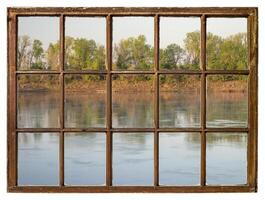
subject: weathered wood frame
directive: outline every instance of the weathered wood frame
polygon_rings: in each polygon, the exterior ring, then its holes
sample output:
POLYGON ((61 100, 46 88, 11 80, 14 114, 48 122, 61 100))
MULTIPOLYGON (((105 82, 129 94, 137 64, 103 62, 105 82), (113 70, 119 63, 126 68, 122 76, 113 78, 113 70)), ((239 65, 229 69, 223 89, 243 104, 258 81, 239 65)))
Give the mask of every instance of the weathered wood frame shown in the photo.
POLYGON ((11 192, 257 192, 257 135, 258 129, 257 122, 258 69, 258 8, 8 8, 7 20, 8 22, 8 132, 8 191, 11 192), (60 17, 60 69, 57 71, 17 71, 16 66, 17 22, 18 16, 56 16, 60 17), (16 105, 17 88, 16 78, 18 74, 58 74, 60 78, 61 96, 60 123, 60 128, 17 128, 16 105), (155 51, 154 64, 154 70, 150 71, 116 71, 112 70, 112 16, 152 16, 154 19, 154 47, 155 51), (106 115, 107 123, 106 128, 64 128, 64 74, 105 74, 107 78, 107 110, 106 115), (64 22, 65 16, 100 16, 106 18, 106 61, 107 69, 103 71, 64 71, 64 22), (58 186, 17 186, 17 132, 58 132, 60 136, 59 148, 60 160, 60 181, 58 186), (112 125, 111 95, 112 74, 153 74, 155 89, 154 96, 154 128, 113 128, 112 125), (154 132, 154 186, 112 186, 112 132, 154 132), (164 71, 159 69, 159 16, 188 16, 200 17, 201 21, 201 56, 200 70, 195 71, 191 70, 186 70, 164 71), (94 132, 99 132, 106 133, 106 186, 64 186, 64 132, 94 132), (159 74, 196 74, 201 76, 201 128, 159 128, 159 74), (201 180, 199 186, 159 186, 159 132, 198 132, 201 136, 201 180), (206 128, 206 78, 208 74, 239 74, 248 76, 248 128, 206 128), (232 70, 228 71, 218 70, 206 70, 206 20, 210 17, 244 17, 248 19, 248 63, 249 65, 247 70, 232 70), (206 134, 209 132, 237 132, 248 133, 247 163, 247 184, 243 185, 219 186, 212 186, 206 185, 206 134))

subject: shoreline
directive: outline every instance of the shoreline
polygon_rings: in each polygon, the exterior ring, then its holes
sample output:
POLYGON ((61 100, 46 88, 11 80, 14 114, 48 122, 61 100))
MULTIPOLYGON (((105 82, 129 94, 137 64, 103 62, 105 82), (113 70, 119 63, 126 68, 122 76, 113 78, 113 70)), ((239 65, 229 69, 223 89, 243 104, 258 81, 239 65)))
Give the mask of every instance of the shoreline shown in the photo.
MULTIPOLYGON (((211 84, 206 89, 214 93, 243 93, 247 92, 247 81, 237 80, 235 81, 211 81, 211 84)), ((144 81, 132 82, 128 83, 128 81, 119 81, 115 80, 112 84, 112 92, 116 93, 117 92, 126 92, 130 93, 139 92, 154 92, 152 81, 144 81)), ((75 82, 65 85, 65 93, 86 93, 90 91, 92 93, 106 93, 106 82, 102 81, 96 82, 89 82, 84 83, 75 81, 75 82)), ((160 85, 159 90, 162 92, 187 92, 200 93, 200 80, 195 80, 197 81, 191 80, 193 81, 185 81, 178 83, 164 83, 160 85)), ((21 87, 17 88, 19 92, 60 92, 59 87, 43 87, 43 85, 38 84, 34 84, 34 88, 28 84, 20 84, 21 87)))

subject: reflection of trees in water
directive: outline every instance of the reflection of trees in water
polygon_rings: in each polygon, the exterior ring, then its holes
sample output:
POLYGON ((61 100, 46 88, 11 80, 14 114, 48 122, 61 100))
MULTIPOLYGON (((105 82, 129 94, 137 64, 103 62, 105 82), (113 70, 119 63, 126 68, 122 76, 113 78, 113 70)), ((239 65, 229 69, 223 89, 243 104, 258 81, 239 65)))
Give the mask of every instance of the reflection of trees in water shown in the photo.
POLYGON ((132 144, 146 144, 146 141, 148 137, 151 137, 149 136, 153 133, 145 133, 139 132, 137 133, 114 133, 117 139, 118 138, 121 142, 125 141, 124 142, 132 144))
POLYGON ((148 127, 152 126, 153 118, 153 93, 149 92, 144 93, 142 92, 134 93, 118 92, 113 93, 113 95, 112 106, 113 104, 113 122, 117 121, 117 126, 128 126, 126 125, 137 127, 148 127))
POLYGON ((65 146, 70 149, 72 148, 87 147, 91 148, 91 149, 95 147, 98 148, 104 148, 103 146, 106 144, 105 133, 87 132, 85 133, 74 132, 70 133, 65 133, 65 146))
POLYGON ((59 106, 60 94, 56 92, 18 92, 18 103, 17 107, 18 113, 18 127, 58 127, 59 125, 59 106))
POLYGON ((228 92, 222 93, 223 92, 219 93, 209 93, 207 97, 207 123, 208 121, 221 120, 230 120, 240 122, 246 122, 248 117, 248 111, 247 113, 248 105, 247 107, 248 100, 247 93, 226 93, 228 92))
POLYGON ((172 126, 170 127, 177 125, 181 126, 185 125, 192 126, 197 126, 199 125, 200 117, 200 94, 192 92, 177 92, 179 93, 173 92, 161 92, 160 95, 160 124, 163 126, 172 126))
POLYGON ((21 144, 25 145, 28 144, 34 145, 35 144, 45 144, 43 143, 51 144, 55 143, 59 145, 58 141, 58 137, 59 137, 58 133, 19 133, 18 139, 18 143, 21 144))
MULTIPOLYGON (((238 133, 227 133, 223 132, 225 133, 207 133, 207 145, 213 145, 213 146, 219 144, 229 144, 233 146, 241 147, 245 147, 247 140, 247 136, 246 134, 238 133)), ((200 137, 198 137, 199 133, 195 134, 191 134, 187 133, 185 136, 185 140, 187 143, 198 144, 200 143, 200 137)), ((209 146, 210 149, 211 146, 209 146)))
POLYGON ((105 126, 105 113, 106 105, 105 100, 106 102, 105 94, 99 93, 89 94, 81 93, 74 93, 66 96, 65 116, 66 122, 66 126, 76 127, 81 126, 86 126, 90 127, 94 126, 98 126, 100 127, 105 126))

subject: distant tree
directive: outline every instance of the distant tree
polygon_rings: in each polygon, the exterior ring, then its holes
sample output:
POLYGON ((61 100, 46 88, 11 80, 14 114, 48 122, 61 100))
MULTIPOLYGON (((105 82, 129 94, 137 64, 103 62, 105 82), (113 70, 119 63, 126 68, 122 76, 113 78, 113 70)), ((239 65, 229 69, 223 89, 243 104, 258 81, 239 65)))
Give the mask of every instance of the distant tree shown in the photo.
POLYGON ((43 56, 44 58, 44 51, 42 46, 42 42, 39 40, 35 40, 33 41, 32 50, 32 57, 33 59, 31 67, 33 69, 43 69, 44 67, 43 56))
POLYGON ((119 43, 115 45, 114 49, 115 67, 120 68, 118 69, 135 70, 145 70, 150 69, 152 68, 153 60, 153 50, 150 45, 147 44, 146 38, 144 35, 139 35, 137 38, 131 37, 120 41, 119 43))
POLYGON ((221 37, 208 32, 207 35, 206 51, 207 57, 207 68, 210 69, 222 69, 220 57, 221 51, 221 47, 223 43, 224 39, 221 38, 221 37))
POLYGON ((239 33, 229 37, 224 40, 221 46, 220 57, 221 66, 225 69, 229 70, 242 69, 246 69, 247 67, 247 34, 245 33, 239 33))
POLYGON ((59 41, 55 43, 54 44, 52 43, 51 42, 46 52, 47 62, 47 68, 51 70, 55 70, 59 68, 59 60, 60 46, 59 41))
POLYGON ((18 44, 17 51, 17 65, 18 69, 29 69, 30 67, 29 59, 31 55, 31 44, 30 37, 26 35, 22 35, 24 36, 19 36, 18 39, 17 46, 18 44))
POLYGON ((190 65, 192 69, 199 69, 200 59, 200 33, 199 31, 195 31, 186 34, 186 38, 184 39, 184 43, 186 52, 186 56, 185 56, 186 61, 185 63, 186 65, 190 65))
POLYGON ((179 45, 174 43, 175 44, 172 44, 168 45, 165 49, 161 49, 160 52, 160 65, 161 69, 169 69, 167 70, 174 69, 178 69, 182 68, 183 63, 183 59, 185 51, 179 45))

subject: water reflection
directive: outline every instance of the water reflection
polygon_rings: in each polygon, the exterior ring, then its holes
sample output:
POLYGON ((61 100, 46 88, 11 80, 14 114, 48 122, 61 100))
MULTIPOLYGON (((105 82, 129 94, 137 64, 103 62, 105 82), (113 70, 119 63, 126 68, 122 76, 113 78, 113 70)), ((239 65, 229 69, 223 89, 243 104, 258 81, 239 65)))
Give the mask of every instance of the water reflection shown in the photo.
MULTIPOLYGON (((58 127, 59 123, 59 93, 53 92, 20 92, 18 96, 18 127, 58 127)), ((200 98, 198 94, 162 92, 160 95, 160 127, 198 127, 200 123, 200 98)), ((153 103, 152 105, 153 96, 153 92, 137 93, 139 94, 129 93, 115 94, 113 97, 113 127, 153 127, 153 103)), ((90 95, 85 93, 74 93, 66 97, 65 119, 67 127, 105 127, 105 114, 106 110, 105 98, 105 94, 90 95)), ((207 126, 216 127, 239 127, 246 126, 247 120, 247 99, 245 95, 228 93, 221 93, 219 94, 212 94, 207 96, 208 103, 207 106, 207 126)))
POLYGON ((60 96, 59 92, 49 92, 45 91, 41 92, 32 91, 30 92, 18 92, 17 122, 17 126, 21 128, 36 128, 53 127, 51 128, 59 127, 59 122, 60 96))
POLYGON ((112 115, 113 127, 119 127, 123 128, 128 127, 153 127, 153 93, 151 92, 128 93, 123 92, 121 93, 115 93, 113 96, 113 101, 112 105, 113 113, 112 115))
MULTIPOLYGON (((113 156, 114 184, 119 185, 153 185, 153 133, 114 133, 113 144, 114 152, 113 156)), ((105 134, 70 134, 66 138, 66 184, 79 185, 92 184, 90 185, 104 184, 105 180, 105 138, 105 134)), ((58 140, 57 136, 46 134, 23 134, 23 137, 19 137, 19 184, 57 184, 57 164, 58 140), (43 158, 38 163, 34 160, 39 157, 43 158), (40 165, 41 172, 36 170, 40 165)), ((245 181, 244 175, 246 168, 245 161, 247 137, 241 135, 225 133, 221 134, 207 134, 207 172, 207 184, 228 183, 241 183, 245 181)), ((186 185, 198 183, 198 177, 197 170, 199 166, 198 157, 200 142, 198 135, 189 133, 179 136, 162 133, 160 143, 164 146, 160 153, 162 175, 160 180, 161 184, 181 184, 186 185), (191 168, 181 170, 187 163, 191 168), (168 155, 174 155, 173 159, 168 155), (187 171, 193 171, 190 175, 187 171)), ((31 127, 53 126, 58 119, 59 108, 55 106, 59 95, 45 92, 24 92, 19 95, 18 105, 19 109, 19 122, 26 127, 31 127)), ((120 116, 130 116, 134 125, 140 127, 150 123, 149 118, 153 112, 149 99, 154 95, 150 92, 143 95, 140 91, 138 96, 132 93, 123 93, 121 97, 117 96, 112 105, 124 109, 116 109, 113 115, 113 123, 122 128, 128 118, 124 119, 120 116)), ((170 120, 172 124, 177 121, 184 124, 198 124, 198 97, 187 94, 163 92, 160 96, 161 107, 165 108, 161 115, 170 120), (172 105, 171 109, 166 105, 172 105)), ((76 95, 69 95, 67 102, 79 102, 77 106, 71 106, 67 113, 69 122, 74 122, 79 120, 85 124, 91 123, 104 125, 102 105, 104 98, 99 95, 89 98, 85 93, 76 95), (78 117, 70 113, 80 113, 78 117)), ((224 106, 218 112, 213 109, 208 112, 213 116, 217 116, 221 119, 228 119, 236 123, 242 123, 240 118, 228 118, 232 116, 240 116, 246 104, 245 99, 237 93, 232 99, 230 93, 224 93, 213 96, 208 96, 216 106, 221 101, 224 106), (229 98, 224 95, 229 94, 229 98)))
POLYGON ((207 162, 206 165, 207 175, 206 180, 207 184, 213 185, 222 184, 222 185, 226 184, 230 185, 237 184, 246 184, 247 178, 247 134, 239 133, 207 133, 207 147, 206 158, 207 162))
POLYGON ((65 136, 65 185, 103 185, 105 182, 105 164, 106 146, 105 133, 66 133, 65 136))
POLYGON ((85 93, 72 93, 71 95, 67 95, 66 97, 65 104, 65 119, 66 127, 79 127, 83 128, 88 127, 105 127, 105 105, 106 107, 105 100, 106 98, 104 93, 102 94, 93 95, 85 93))
POLYGON ((207 126, 210 127, 246 127, 247 125, 248 111, 248 105, 247 94, 225 93, 218 94, 212 93, 207 96, 208 101, 207 106, 207 126))
POLYGON ((159 148, 160 146, 159 155, 159 161, 160 185, 198 185, 200 182, 200 133, 160 133, 159 142, 159 148))
POLYGON ((152 185, 153 183, 153 133, 115 133, 113 136, 113 185, 152 185))
POLYGON ((58 134, 54 133, 19 133, 18 138, 18 185, 59 185, 59 139, 58 134))
POLYGON ((162 92, 160 95, 160 126, 163 127, 199 127, 200 125, 200 93, 196 93, 190 92, 185 93, 173 92, 175 93, 169 92, 162 92))

